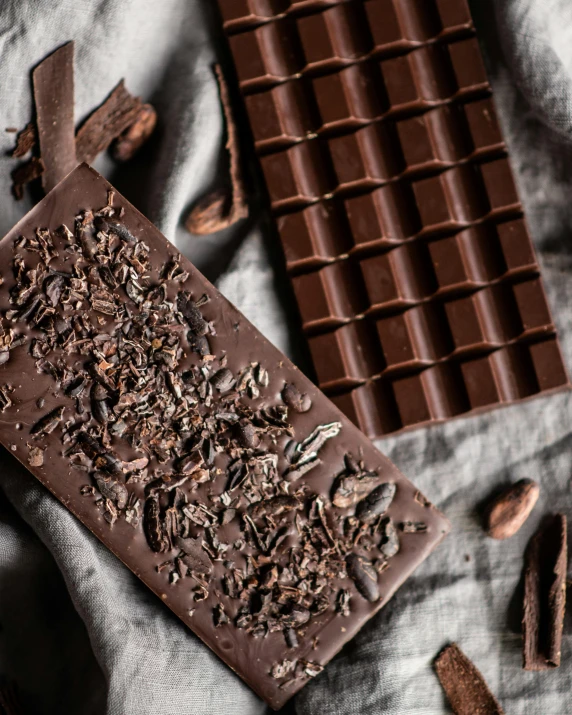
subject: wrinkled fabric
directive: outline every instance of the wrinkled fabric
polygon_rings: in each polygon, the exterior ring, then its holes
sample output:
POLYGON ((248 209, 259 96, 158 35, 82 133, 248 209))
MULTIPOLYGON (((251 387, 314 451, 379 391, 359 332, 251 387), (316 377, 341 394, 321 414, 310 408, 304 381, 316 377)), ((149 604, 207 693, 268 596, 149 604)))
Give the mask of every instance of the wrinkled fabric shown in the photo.
MULTIPOLYGON (((449 711, 430 663, 443 645, 454 639, 476 664, 510 715, 572 713, 572 636, 566 616, 562 668, 550 673, 525 673, 521 668, 520 614, 522 555, 543 513, 559 510, 571 517, 570 477, 572 473, 571 393, 560 393, 474 417, 381 440, 378 446, 449 516, 454 532, 408 581, 394 598, 294 701, 298 715, 440 715, 449 711), (523 477, 537 478, 543 485, 538 505, 520 533, 504 543, 484 538, 477 510, 494 488, 523 477)), ((44 56, 68 39, 76 39, 76 118, 81 121, 124 76, 130 89, 156 105, 160 119, 159 132, 133 163, 118 169, 104 156, 95 164, 222 290, 276 345, 295 358, 303 354, 293 306, 271 233, 239 227, 212 238, 191 238, 180 223, 192 202, 216 182, 222 155, 222 119, 211 66, 219 51, 210 0, 1 0, 0 9, 0 127, 23 127, 32 113, 29 70, 44 56)), ((266 713, 266 706, 5 451, 0 454, 0 675, 18 682, 26 714, 33 715, 213 715, 266 713)), ((565 0, 473 0, 473 9, 486 55, 498 106, 567 364, 572 365, 572 252, 571 149, 572 115, 572 6, 565 0)), ((14 202, 9 189, 13 161, 6 156, 15 135, 0 133, 0 229, 3 234, 29 209, 30 201, 14 202)))

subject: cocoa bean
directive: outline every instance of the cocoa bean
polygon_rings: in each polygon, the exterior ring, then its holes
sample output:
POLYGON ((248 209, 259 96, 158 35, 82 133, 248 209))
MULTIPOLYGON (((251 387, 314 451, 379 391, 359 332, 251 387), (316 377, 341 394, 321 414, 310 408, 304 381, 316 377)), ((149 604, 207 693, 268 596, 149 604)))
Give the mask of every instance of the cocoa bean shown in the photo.
POLYGON ((507 488, 492 501, 486 509, 485 520, 485 528, 488 535, 492 538, 502 540, 509 538, 518 532, 527 519, 536 503, 539 495, 539 486, 535 481, 528 479, 523 479, 507 488))
POLYGON ((113 145, 111 150, 113 157, 116 161, 125 162, 133 158, 138 151, 149 138, 154 131, 157 121, 157 117, 155 109, 150 104, 145 104, 140 107, 133 123, 118 137, 113 145))

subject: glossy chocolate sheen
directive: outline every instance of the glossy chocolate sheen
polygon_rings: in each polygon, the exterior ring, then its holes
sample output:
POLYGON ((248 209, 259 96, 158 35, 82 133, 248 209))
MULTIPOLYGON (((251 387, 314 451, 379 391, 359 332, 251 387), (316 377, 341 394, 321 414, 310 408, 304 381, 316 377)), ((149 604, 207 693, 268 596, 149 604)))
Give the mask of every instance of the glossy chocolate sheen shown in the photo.
POLYGON ((510 402, 569 385, 533 249, 496 114, 479 46, 466 0, 355 0, 304 3, 218 0, 268 194, 313 360, 318 384, 370 438, 510 402))
MULTIPOLYGON (((320 464, 294 483, 322 501, 326 517, 333 525, 354 512, 355 507, 339 509, 331 504, 334 478, 344 470, 344 457, 351 452, 371 470, 378 470, 374 483, 391 482, 398 488, 388 513, 395 523, 421 522, 428 528, 422 533, 401 533, 401 548, 377 577, 380 599, 372 603, 359 594, 343 568, 335 577, 335 589, 347 589, 351 599, 351 615, 341 616, 331 602, 321 614, 313 616, 299 633, 297 646, 288 647, 282 632, 270 632, 258 638, 235 626, 236 605, 224 594, 221 582, 227 559, 241 568, 253 548, 247 544, 238 551, 230 544, 224 560, 215 560, 207 600, 194 600, 191 577, 171 583, 167 571, 157 568, 175 555, 176 551, 152 552, 141 524, 130 525, 121 517, 111 526, 96 503, 96 491, 88 471, 73 467, 67 455, 74 439, 62 445, 62 424, 49 435, 34 435, 33 425, 60 406, 66 407, 66 425, 78 418, 75 400, 46 372, 41 372, 29 348, 42 333, 37 328, 23 327, 22 320, 7 321, 5 315, 14 308, 13 255, 18 244, 28 267, 36 265, 38 254, 26 249, 20 238, 33 239, 39 226, 53 233, 64 224, 71 228, 80 212, 106 206, 110 185, 88 165, 81 165, 51 192, 0 242, 3 284, 0 290, 0 306, 4 329, 11 327, 28 341, 9 351, 9 359, 0 366, 1 393, 10 395, 11 406, 4 405, 0 422, 0 442, 16 457, 222 659, 274 708, 278 708, 306 683, 307 677, 290 682, 270 676, 271 666, 286 659, 311 661, 314 671, 325 665, 356 632, 380 609, 450 529, 447 520, 418 493, 415 488, 328 399, 277 350, 170 244, 150 222, 116 192, 112 205, 123 212, 121 221, 134 238, 149 246, 150 266, 146 286, 159 286, 161 272, 176 258, 189 276, 179 284, 168 284, 169 300, 176 300, 176 291, 190 291, 196 299, 204 295, 202 313, 211 326, 209 359, 220 360, 226 355, 228 369, 236 373, 253 362, 264 366, 270 376, 262 397, 267 405, 279 404, 286 381, 310 396, 313 406, 304 413, 289 411, 293 440, 304 440, 319 424, 338 424, 339 433, 319 450, 320 464), (29 466, 29 445, 45 448, 43 466, 29 466), (232 621, 215 627, 212 610, 222 603, 232 621)), ((225 468, 230 458, 223 452, 214 458, 221 472, 191 492, 190 498, 208 500, 229 488, 225 468)), ((49 270, 68 275, 74 262, 85 263, 85 255, 67 250, 59 237, 55 245, 60 254, 49 263, 49 270)), ((118 436, 111 436, 111 449, 125 462, 145 456, 118 436)), ((182 355, 177 374, 202 364, 181 332, 182 355)), ((237 518, 248 506, 242 502, 236 518, 218 531, 221 538, 231 542, 241 535, 237 518)), ((113 319, 87 309, 83 314, 103 331, 113 332, 113 319)), ((287 464, 284 449, 290 438, 284 434, 267 453, 276 453, 281 474, 287 464)), ((90 358, 68 348, 66 360, 80 369, 90 358)), ((144 498, 143 484, 126 482, 132 496, 144 498)), ((119 286, 114 293, 132 310, 138 310, 119 286)), ((98 428, 88 406, 83 429, 98 428)), ((150 473, 159 466, 165 474, 174 462, 158 465, 151 452, 150 473)), ((290 535, 289 548, 296 546, 296 532, 290 535)), ((180 488, 186 492, 190 482, 180 488)))

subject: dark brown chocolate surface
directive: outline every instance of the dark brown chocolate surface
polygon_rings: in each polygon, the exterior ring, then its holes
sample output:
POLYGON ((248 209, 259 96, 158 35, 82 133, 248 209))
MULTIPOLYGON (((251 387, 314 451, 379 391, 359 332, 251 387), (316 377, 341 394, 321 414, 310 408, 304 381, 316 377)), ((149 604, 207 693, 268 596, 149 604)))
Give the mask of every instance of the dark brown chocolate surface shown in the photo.
POLYGON ((263 175, 314 364, 318 384, 370 438, 516 401, 569 384, 509 162, 470 13, 465 0, 358 0, 291 2, 287 0, 218 0, 263 175))
POLYGON ((36 109, 36 117, 41 155, 45 168, 42 178, 42 185, 46 192, 52 189, 77 165, 75 146, 74 111, 74 42, 69 42, 53 53, 36 67, 33 74, 34 97, 36 109))
POLYGON ((271 706, 278 708, 314 676, 388 599, 450 529, 448 522, 382 454, 278 351, 183 258, 151 224, 89 167, 80 165, 0 242, 2 335, 0 342, 0 440, 28 469, 271 706))

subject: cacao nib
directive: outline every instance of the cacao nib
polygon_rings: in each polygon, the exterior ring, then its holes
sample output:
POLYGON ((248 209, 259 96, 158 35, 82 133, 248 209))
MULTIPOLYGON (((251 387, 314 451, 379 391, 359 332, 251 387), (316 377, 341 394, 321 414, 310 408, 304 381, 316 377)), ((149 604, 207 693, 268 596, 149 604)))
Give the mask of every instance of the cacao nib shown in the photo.
POLYGON ((356 508, 356 517, 361 521, 365 523, 371 523, 381 516, 386 513, 394 498, 396 491, 396 485, 392 483, 384 483, 375 488, 372 492, 359 503, 356 508))
POLYGON ((372 603, 378 601, 380 597, 377 581, 378 575, 370 561, 353 553, 346 555, 346 565, 348 570, 348 574, 354 582, 359 593, 367 600, 372 603))

